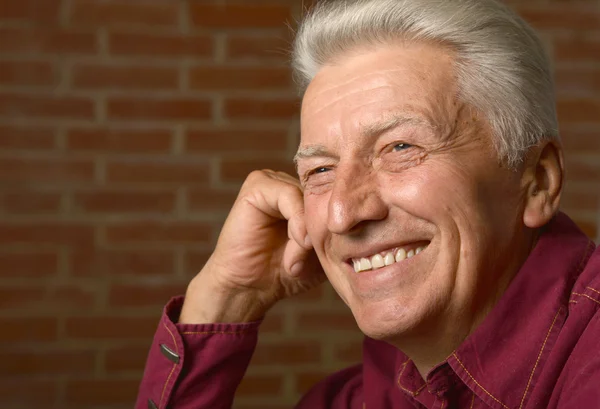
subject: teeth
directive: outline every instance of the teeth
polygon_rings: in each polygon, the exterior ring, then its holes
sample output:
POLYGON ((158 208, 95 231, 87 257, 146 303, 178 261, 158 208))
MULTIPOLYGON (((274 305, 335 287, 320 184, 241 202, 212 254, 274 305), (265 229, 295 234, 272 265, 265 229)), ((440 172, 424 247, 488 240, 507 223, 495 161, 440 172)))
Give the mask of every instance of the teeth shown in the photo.
POLYGON ((364 271, 369 270, 372 268, 371 262, 367 259, 366 258, 362 258, 360 261, 360 271, 364 271))
POLYGON ((396 254, 395 258, 396 262, 399 262, 404 260, 405 258, 406 260, 406 255, 407 255, 405 250, 404 249, 400 249, 396 254))
POLYGON ((382 256, 378 254, 371 258, 371 264, 373 269, 384 267, 384 260, 382 256))
POLYGON ((415 256, 425 249, 427 246, 421 246, 417 248, 409 250, 408 252, 404 249, 399 249, 394 257, 393 252, 389 252, 383 256, 379 254, 375 255, 369 259, 367 258, 362 258, 358 260, 353 260, 353 265, 355 272, 359 273, 363 271, 374 270, 393 264, 395 262, 400 262, 415 256))

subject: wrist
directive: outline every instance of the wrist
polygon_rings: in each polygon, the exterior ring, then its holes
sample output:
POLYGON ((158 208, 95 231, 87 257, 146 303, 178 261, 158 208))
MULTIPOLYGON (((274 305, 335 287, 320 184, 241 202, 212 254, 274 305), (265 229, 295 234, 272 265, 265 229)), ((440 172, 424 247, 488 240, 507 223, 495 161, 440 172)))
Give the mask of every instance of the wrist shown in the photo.
POLYGON ((208 280, 200 280, 197 276, 190 284, 187 290, 178 323, 185 324, 239 323, 256 321, 262 319, 268 310, 259 302, 259 298, 255 295, 223 288, 209 283, 208 280))

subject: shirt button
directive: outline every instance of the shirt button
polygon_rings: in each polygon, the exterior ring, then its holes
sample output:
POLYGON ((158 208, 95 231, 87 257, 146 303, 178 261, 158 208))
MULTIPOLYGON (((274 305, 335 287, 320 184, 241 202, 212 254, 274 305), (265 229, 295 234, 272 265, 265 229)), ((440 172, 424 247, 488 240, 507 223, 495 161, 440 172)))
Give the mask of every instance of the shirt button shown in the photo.
POLYGON ((160 344, 160 349, 163 355, 172 362, 178 365, 180 356, 170 349, 164 344, 160 344))
POLYGON ((148 409, 158 409, 158 407, 154 402, 152 399, 148 399, 148 409))

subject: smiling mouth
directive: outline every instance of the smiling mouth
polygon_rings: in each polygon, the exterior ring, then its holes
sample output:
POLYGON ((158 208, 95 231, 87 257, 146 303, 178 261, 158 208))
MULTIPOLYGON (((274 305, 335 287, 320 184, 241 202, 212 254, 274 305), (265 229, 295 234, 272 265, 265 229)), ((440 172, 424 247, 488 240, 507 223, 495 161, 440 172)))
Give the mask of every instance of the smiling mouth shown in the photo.
POLYGON ((366 271, 376 270, 393 264, 402 262, 415 256, 427 248, 428 244, 426 245, 421 245, 410 248, 403 247, 374 255, 370 257, 356 258, 352 258, 350 262, 353 266, 356 273, 360 273, 366 271))

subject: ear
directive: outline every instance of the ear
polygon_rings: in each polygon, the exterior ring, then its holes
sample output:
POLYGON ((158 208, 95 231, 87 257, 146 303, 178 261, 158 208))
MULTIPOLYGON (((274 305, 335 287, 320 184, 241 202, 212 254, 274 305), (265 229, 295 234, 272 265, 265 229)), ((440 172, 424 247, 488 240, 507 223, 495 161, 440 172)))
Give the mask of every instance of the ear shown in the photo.
POLYGON ((560 199, 563 189, 564 165, 562 147, 555 141, 545 141, 531 149, 525 164, 526 168, 523 173, 522 182, 525 204, 523 218, 524 224, 530 228, 539 228, 549 222, 559 209, 560 199))

